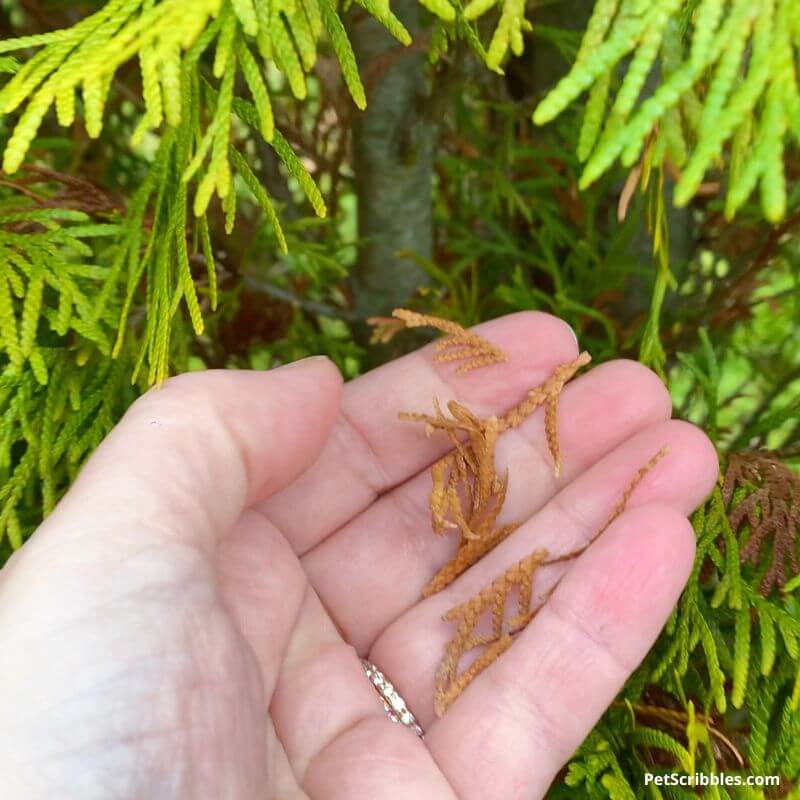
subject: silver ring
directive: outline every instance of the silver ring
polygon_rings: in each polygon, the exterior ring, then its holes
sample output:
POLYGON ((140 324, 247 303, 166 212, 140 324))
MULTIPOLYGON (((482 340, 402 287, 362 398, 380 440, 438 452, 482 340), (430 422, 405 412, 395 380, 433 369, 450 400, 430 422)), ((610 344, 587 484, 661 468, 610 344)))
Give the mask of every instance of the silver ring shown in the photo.
POLYGON ((408 708, 405 702, 385 676, 372 662, 362 658, 361 662, 365 674, 375 688, 382 700, 388 717, 394 722, 400 723, 412 731, 421 739, 424 735, 423 730, 416 720, 413 714, 408 708))

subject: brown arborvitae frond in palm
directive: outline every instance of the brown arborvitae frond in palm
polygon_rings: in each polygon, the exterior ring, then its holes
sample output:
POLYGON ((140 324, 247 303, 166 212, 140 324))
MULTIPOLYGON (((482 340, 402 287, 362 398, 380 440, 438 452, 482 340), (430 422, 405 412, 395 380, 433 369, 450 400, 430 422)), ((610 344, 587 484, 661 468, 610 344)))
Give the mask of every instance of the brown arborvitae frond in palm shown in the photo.
POLYGON ((669 451, 669 447, 665 445, 638 470, 622 493, 619 500, 604 524, 593 533, 591 537, 577 548, 548 560, 547 564, 554 564, 570 560, 580 555, 601 535, 607 530, 614 521, 620 517, 627 507, 629 501, 634 492, 644 479, 669 451))
POLYGON ((560 474, 561 458, 557 427, 557 409, 558 399, 566 383, 575 375, 577 371, 592 361, 588 352, 583 352, 572 361, 559 365, 545 383, 530 390, 524 400, 505 414, 500 420, 500 431, 517 427, 538 408, 545 405, 545 431, 548 447, 554 460, 554 472, 557 478, 560 474))
POLYGON ((439 430, 449 436, 454 449, 434 464, 431 470, 432 486, 429 501, 433 531, 439 534, 452 530, 460 530, 461 538, 458 552, 434 577, 423 591, 423 597, 440 591, 517 528, 516 522, 497 527, 497 520, 504 504, 508 485, 508 477, 497 476, 494 458, 495 447, 500 434, 507 429, 518 426, 526 416, 545 403, 545 431, 557 475, 560 469, 560 452, 556 417, 558 397, 567 381, 591 359, 586 352, 574 360, 559 366, 544 384, 531 390, 524 401, 500 418, 493 416, 483 420, 458 401, 450 401, 447 406, 448 416, 438 402, 434 400, 435 414, 401 413, 402 419, 424 423, 427 436, 439 430))
POLYGON ((366 321, 374 327, 372 341, 386 343, 398 332, 405 328, 430 327, 448 334, 435 344, 435 360, 442 363, 460 362, 456 371, 462 373, 488 365, 507 361, 507 356, 500 348, 473 332, 452 321, 404 309, 394 309, 392 318, 374 317, 366 321))
MULTIPOLYGON (((544 549, 536 550, 512 566, 472 598, 445 614, 443 620, 459 623, 456 632, 448 644, 436 676, 435 709, 440 717, 476 677, 512 645, 513 636, 526 627, 555 588, 555 584, 533 605, 533 575, 540 567, 564 563, 580 556, 623 512, 636 488, 668 451, 664 446, 635 473, 606 522, 579 547, 559 555, 551 555, 544 549), (506 619, 506 607, 509 596, 514 589, 518 589, 518 607, 516 615, 506 619), (458 672, 459 663, 466 654, 477 647, 485 648, 465 670, 458 672), (475 633, 482 618, 491 609, 491 631, 483 634, 475 633)), ((519 523, 494 530, 491 535, 497 540, 480 539, 462 546, 455 559, 443 568, 425 590, 426 596, 440 590, 518 527, 519 523), (473 549, 469 556, 462 556, 469 546, 473 549)))
POLYGON ((391 317, 375 316, 366 319, 367 324, 373 328, 370 343, 375 344, 385 344, 391 341, 397 333, 406 328, 405 324, 402 320, 391 317))
POLYGON ((537 569, 547 558, 547 550, 537 550, 516 563, 473 598, 451 610, 444 616, 444 620, 457 623, 456 633, 447 646, 445 655, 437 670, 434 703, 436 716, 441 716, 471 682, 512 644, 512 635, 526 626, 532 615, 531 606, 533 595, 533 577, 537 569), (459 673, 459 664, 464 656, 477 647, 485 648, 468 667, 459 673), (506 608, 509 597, 516 588, 518 592, 517 613, 513 617, 506 619, 506 608), (477 630, 487 612, 490 624, 490 632, 481 635, 477 630))
POLYGON ((740 550, 740 561, 757 566, 761 563, 770 539, 772 551, 768 566, 761 583, 760 590, 765 597, 777 586, 781 587, 788 581, 787 566, 792 576, 800 573, 800 563, 798 559, 798 545, 800 537, 800 477, 785 464, 775 453, 767 451, 735 453, 729 457, 723 488, 723 497, 726 504, 732 529, 742 536, 744 543, 740 550))
POLYGON ((424 422, 428 433, 438 430, 445 431, 453 443, 454 449, 434 464, 431 470, 432 487, 429 499, 432 529, 439 534, 456 529, 460 534, 459 549, 454 558, 439 571, 423 591, 423 597, 440 591, 507 536, 516 528, 516 523, 497 527, 497 520, 505 501, 509 476, 498 476, 495 465, 494 453, 499 431, 498 418, 480 419, 461 404, 452 401, 447 405, 451 415, 446 417, 436 402, 436 415, 407 414, 402 417, 424 422))
POLYGON ((633 493, 643 480, 662 459, 666 456, 669 451, 669 446, 665 445, 638 470, 625 489, 611 514, 603 525, 595 535, 595 538, 604 532, 624 511, 633 493))
POLYGON ((431 519, 434 532, 439 533, 456 528, 460 529, 465 540, 479 538, 482 530, 493 523, 504 500, 507 482, 497 475, 494 462, 494 451, 499 432, 498 418, 493 416, 483 421, 460 403, 451 400, 448 405, 449 416, 445 415, 437 401, 434 401, 436 414, 402 413, 400 419, 423 422, 428 436, 439 430, 445 432, 451 440, 455 449, 434 464, 431 470, 433 484, 430 496, 431 519))
POLYGON ((478 538, 462 544, 454 557, 442 567, 425 587, 422 592, 423 597, 427 597, 437 593, 445 588, 470 567, 517 529, 521 523, 515 522, 494 529, 483 538, 478 538))

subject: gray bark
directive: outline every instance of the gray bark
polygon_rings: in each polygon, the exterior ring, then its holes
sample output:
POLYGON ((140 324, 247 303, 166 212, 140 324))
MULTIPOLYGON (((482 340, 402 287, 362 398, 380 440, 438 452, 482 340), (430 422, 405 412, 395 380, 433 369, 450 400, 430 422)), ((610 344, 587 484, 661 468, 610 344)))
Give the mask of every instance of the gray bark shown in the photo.
MULTIPOLYGON (((381 314, 407 302, 416 289, 427 282, 426 273, 409 254, 430 260, 433 247, 433 216, 432 193, 433 163, 437 139, 437 127, 423 112, 428 89, 424 51, 403 48, 372 18, 362 12, 350 17, 349 32, 367 91, 368 105, 366 111, 355 115, 353 130, 353 156, 358 204, 358 228, 362 244, 353 283, 357 311, 361 314, 381 314)), ((417 0, 396 0, 391 7, 416 39, 419 34, 419 8, 417 0)))

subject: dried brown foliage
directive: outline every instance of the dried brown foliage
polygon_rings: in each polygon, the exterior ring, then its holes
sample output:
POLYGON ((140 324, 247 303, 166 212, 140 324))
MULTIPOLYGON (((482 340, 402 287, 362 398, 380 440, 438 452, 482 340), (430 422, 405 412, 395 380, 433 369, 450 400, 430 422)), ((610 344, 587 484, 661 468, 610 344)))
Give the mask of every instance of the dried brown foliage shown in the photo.
POLYGON ((438 417, 432 418, 421 415, 407 415, 406 418, 424 420, 428 431, 445 430, 454 442, 454 449, 432 466, 431 473, 433 483, 429 500, 432 530, 440 534, 454 529, 460 533, 459 549, 453 558, 441 568, 423 590, 423 597, 440 591, 514 531, 519 525, 518 521, 498 526, 497 521, 505 501, 508 485, 508 475, 498 476, 495 468, 494 451, 500 428, 496 416, 482 421, 453 400, 448 406, 454 418, 446 418, 437 407, 438 417), (465 433, 467 438, 462 441, 458 436, 465 433))
POLYGON ((518 426, 540 406, 545 405, 545 431, 549 449, 553 457, 555 475, 560 473, 561 460, 557 426, 557 402, 564 385, 591 358, 584 352, 577 359, 559 366, 545 383, 530 390, 523 401, 500 417, 480 418, 457 401, 450 401, 447 407, 449 417, 435 400, 435 414, 403 413, 400 418, 424 423, 428 436, 439 430, 451 438, 453 450, 433 465, 431 472, 433 484, 429 500, 432 528, 437 534, 456 529, 462 534, 459 549, 453 559, 437 573, 423 591, 423 596, 428 596, 441 590, 514 531, 519 523, 497 526, 497 520, 505 500, 509 476, 497 476, 494 457, 495 447, 500 434, 509 429, 518 426))
POLYGON ((592 359, 588 352, 582 352, 577 358, 556 367, 551 377, 543 384, 530 390, 524 400, 518 405, 507 412, 500 421, 501 431, 517 427, 538 408, 545 405, 545 432, 549 449, 554 461, 554 474, 558 478, 561 468, 561 459, 557 429, 557 405, 560 394, 564 386, 576 373, 581 368, 589 364, 592 359))
POLYGON ((403 309, 394 309, 392 317, 373 317, 366 320, 374 328, 372 341, 383 343, 390 341, 398 332, 406 328, 431 327, 448 334, 435 344, 435 361, 442 363, 460 361, 456 371, 462 373, 488 365, 507 361, 507 356, 502 350, 485 339, 454 322, 437 317, 403 309))
POLYGON ((527 626, 555 587, 551 587, 535 606, 533 602, 533 582, 536 571, 543 566, 563 563, 578 557, 620 516, 638 485, 668 451, 665 446, 638 470, 605 523, 577 549, 552 557, 546 549, 538 549, 515 564, 469 600, 446 613, 442 619, 458 623, 456 632, 447 645, 444 657, 437 671, 434 703, 436 715, 441 716, 475 678, 511 646, 514 636, 527 626), (459 672, 459 664, 465 655, 477 647, 484 648, 468 667, 459 672), (510 596, 516 589, 518 593, 517 614, 507 619, 506 610, 510 596), (476 632, 483 618, 491 610, 491 632, 483 635, 476 632))
POLYGON ((788 581, 787 564, 792 575, 800 573, 798 558, 798 538, 800 534, 800 477, 781 461, 777 454, 767 451, 734 453, 729 458, 723 486, 723 494, 732 528, 742 537, 747 536, 746 541, 740 551, 740 561, 758 566, 770 541, 772 549, 770 561, 761 583, 760 590, 765 597, 777 586, 781 587, 788 581))
POLYGON ((84 179, 40 166, 28 165, 13 179, 6 177, 0 178, 0 184, 11 187, 34 202, 38 208, 60 208, 81 211, 89 214, 102 216, 124 211, 124 207, 96 184, 84 179), (48 186, 55 187, 55 191, 47 190, 48 186))
MULTIPOLYGON (((483 419, 455 399, 448 403, 446 412, 434 398, 434 414, 404 412, 401 419, 424 423, 427 436, 442 431, 451 440, 452 450, 431 467, 432 485, 429 501, 432 528, 436 535, 458 530, 460 541, 456 555, 442 567, 423 590, 424 597, 441 591, 518 528, 521 522, 498 525, 498 518, 505 502, 509 475, 497 475, 495 450, 500 434, 521 424, 539 408, 544 406, 544 429, 556 476, 560 475, 561 459, 557 422, 558 400, 566 383, 592 359, 585 351, 572 361, 559 365, 544 383, 531 389, 520 403, 501 415, 483 419)), ((640 482, 667 451, 664 447, 637 472, 604 525, 577 549, 551 558, 546 550, 538 549, 509 568, 474 597, 448 612, 443 619, 457 623, 456 633, 448 644, 436 676, 435 711, 440 717, 474 679, 511 645, 513 636, 526 627, 552 589, 534 605, 533 590, 534 575, 541 566, 565 562, 578 556, 620 515, 640 482), (475 659, 462 671, 458 669, 463 657, 477 648, 482 648, 475 659), (506 611, 512 593, 518 593, 516 613, 507 619, 506 611), (477 632, 487 614, 490 622, 489 633, 477 632)), ((369 321, 375 326, 374 340, 387 342, 403 327, 431 326, 448 334, 436 346, 438 362, 462 361, 457 370, 461 372, 508 359, 495 345, 449 321, 399 309, 389 318, 374 318, 369 321)))
POLYGON ((445 621, 457 622, 457 630, 447 646, 444 657, 437 670, 434 703, 435 714, 441 717, 447 709, 476 677, 512 645, 512 635, 523 629, 532 618, 533 580, 536 570, 546 561, 548 553, 544 549, 535 551, 518 562, 467 602, 452 609, 444 617, 445 621), (482 646, 483 650, 473 662, 462 671, 458 671, 460 661, 467 652, 482 646), (506 619, 506 607, 509 596, 516 588, 518 592, 517 613, 510 618, 506 619), (476 631, 488 610, 491 621, 491 632, 482 635, 476 631))
POLYGON ((639 469, 625 489, 611 514, 605 523, 595 534, 591 542, 600 535, 624 512, 631 497, 636 489, 642 481, 662 459, 666 456, 669 451, 669 446, 665 445, 639 469))
POLYGON ((405 329, 405 324, 402 320, 391 317, 377 316, 373 316, 366 319, 367 324, 373 328, 370 342, 374 344, 385 344, 391 341, 397 333, 405 329))
POLYGON ((495 471, 494 450, 500 431, 497 416, 482 420, 457 401, 450 401, 447 406, 452 417, 447 417, 435 399, 436 415, 402 413, 401 419, 424 422, 427 435, 431 435, 436 431, 446 432, 455 449, 434 464, 431 470, 433 485, 429 501, 433 531, 441 534, 449 529, 459 529, 466 540, 477 539, 493 525, 507 489, 507 477, 500 478, 495 471))

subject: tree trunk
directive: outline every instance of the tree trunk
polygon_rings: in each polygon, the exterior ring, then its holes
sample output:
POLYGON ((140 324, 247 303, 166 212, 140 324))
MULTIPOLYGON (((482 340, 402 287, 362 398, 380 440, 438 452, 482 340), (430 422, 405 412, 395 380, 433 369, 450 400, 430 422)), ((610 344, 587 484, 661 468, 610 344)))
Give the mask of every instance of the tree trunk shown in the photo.
MULTIPOLYGON (((427 283, 427 275, 411 255, 427 259, 432 257, 433 231, 432 179, 437 130, 435 123, 425 117, 423 107, 428 89, 424 51, 405 48, 395 40, 370 16, 361 12, 350 17, 349 32, 365 83, 368 105, 365 112, 356 113, 353 130, 354 165, 358 203, 358 231, 362 243, 353 283, 357 311, 361 314, 383 314, 408 300, 419 287, 427 283)), ((398 0, 391 5, 416 40, 420 34, 418 0, 398 0)))

